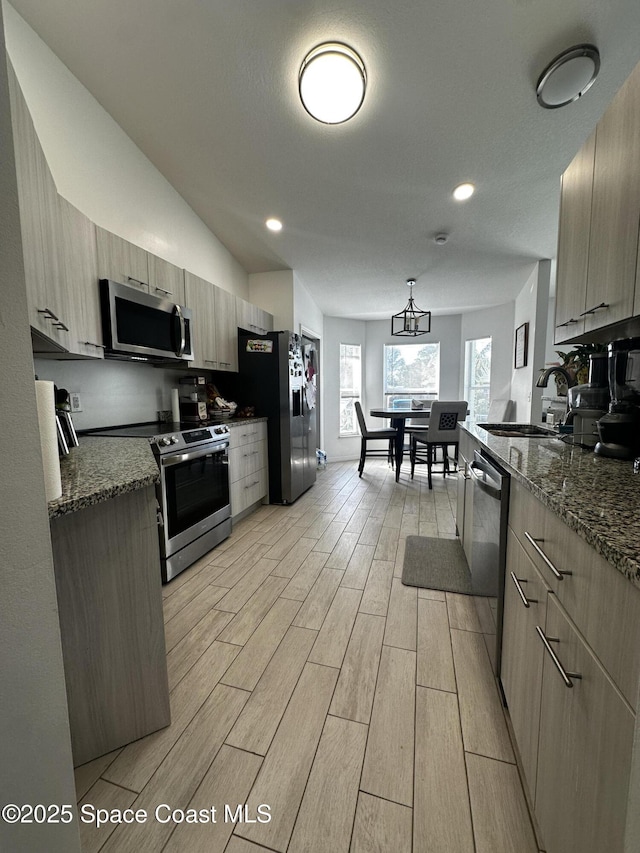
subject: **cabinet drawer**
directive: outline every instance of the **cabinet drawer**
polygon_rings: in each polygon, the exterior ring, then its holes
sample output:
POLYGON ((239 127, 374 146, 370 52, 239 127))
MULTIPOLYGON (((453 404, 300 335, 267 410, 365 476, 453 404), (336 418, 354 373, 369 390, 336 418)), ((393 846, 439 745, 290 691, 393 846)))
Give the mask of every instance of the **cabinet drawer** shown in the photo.
POLYGON ((561 571, 572 573, 563 575, 563 580, 555 585, 556 595, 610 675, 630 703, 635 707, 640 671, 640 591, 575 532, 547 510, 543 541, 539 544, 554 565, 561 571))
POLYGON ((513 532, 519 540, 525 552, 544 577, 551 588, 555 590, 557 584, 557 580, 543 556, 544 552, 542 544, 544 538, 545 522, 548 511, 542 503, 513 477, 510 484, 510 497, 508 522, 513 532))
POLYGON ((230 484, 231 513, 233 518, 253 504, 262 499, 267 493, 267 472, 264 467, 248 476, 230 484))
POLYGON ((267 423, 263 421, 256 423, 252 422, 230 427, 229 444, 230 449, 236 448, 257 441, 266 440, 267 436, 267 423))
POLYGON ((515 535, 509 529, 507 541, 507 556, 505 585, 501 672, 500 676, 512 723, 524 772, 531 797, 535 796, 537 769, 539 721, 544 650, 536 632, 536 624, 545 629, 548 586, 525 552, 515 535))
POLYGON ((582 640, 552 594, 548 599, 546 637, 555 639, 551 645, 560 663, 568 673, 579 673, 580 679, 572 678, 573 687, 567 688, 549 653, 544 655, 539 747, 535 810, 548 853, 622 853, 635 718, 630 709, 597 660, 582 640))
POLYGON ((229 449, 229 466, 230 482, 232 483, 244 478, 263 468, 266 468, 267 462, 266 442, 264 440, 229 449))

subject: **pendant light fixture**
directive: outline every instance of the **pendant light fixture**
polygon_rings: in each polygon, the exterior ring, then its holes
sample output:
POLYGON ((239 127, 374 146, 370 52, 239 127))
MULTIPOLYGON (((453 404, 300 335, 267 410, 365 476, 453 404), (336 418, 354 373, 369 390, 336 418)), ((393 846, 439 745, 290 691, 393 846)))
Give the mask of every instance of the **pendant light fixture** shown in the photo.
POLYGON ((319 45, 310 51, 303 60, 299 74, 299 92, 303 106, 312 117, 325 124, 340 124, 352 118, 360 108, 364 99, 367 79, 364 63, 358 54, 344 43, 328 42, 319 45))
POLYGON ((410 288, 410 294, 408 302, 404 310, 391 316, 391 334, 395 336, 417 336, 430 332, 431 322, 431 311, 421 311, 415 304, 413 297, 413 287, 416 283, 415 279, 409 279, 405 282, 410 288))

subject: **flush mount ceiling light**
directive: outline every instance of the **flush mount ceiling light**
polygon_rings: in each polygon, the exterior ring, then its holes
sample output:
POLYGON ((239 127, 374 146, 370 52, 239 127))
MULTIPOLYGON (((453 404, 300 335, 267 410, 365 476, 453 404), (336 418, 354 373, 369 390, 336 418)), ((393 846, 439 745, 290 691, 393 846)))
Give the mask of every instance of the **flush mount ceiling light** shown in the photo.
POLYGON ((463 183, 454 188, 453 195, 456 200, 460 201, 469 199, 473 194, 475 190, 475 186, 471 183, 463 183))
POLYGON ((282 222, 278 219, 274 218, 270 218, 265 221, 266 227, 270 230, 274 232, 278 232, 282 230, 283 226, 282 222))
POLYGON ((391 334, 397 336, 415 336, 424 334, 430 332, 431 320, 431 311, 423 312, 415 304, 413 297, 413 287, 417 282, 413 279, 409 279, 405 282, 410 288, 410 294, 408 303, 404 310, 391 316, 391 334))
POLYGON ((356 52, 346 45, 335 42, 321 44, 309 52, 302 63, 299 74, 299 94, 304 107, 311 116, 322 123, 331 124, 343 123, 355 115, 364 100, 366 85, 366 71, 363 61, 356 52))
POLYGON ((593 85, 600 69, 600 58, 598 50, 594 45, 583 44, 572 47, 558 55, 543 71, 537 83, 536 92, 538 103, 546 109, 554 109, 564 106, 577 100, 593 85))

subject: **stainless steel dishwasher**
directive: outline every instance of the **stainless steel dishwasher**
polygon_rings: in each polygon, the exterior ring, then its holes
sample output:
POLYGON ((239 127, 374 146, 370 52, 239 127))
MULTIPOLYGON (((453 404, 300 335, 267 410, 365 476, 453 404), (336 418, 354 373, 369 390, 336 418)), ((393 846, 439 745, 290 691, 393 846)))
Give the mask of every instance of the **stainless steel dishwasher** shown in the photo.
POLYGON ((471 571, 473 594, 481 596, 495 597, 497 601, 496 616, 496 645, 493 660, 495 673, 499 676, 502 631, 508 507, 510 476, 492 458, 477 449, 469 469, 473 481, 471 571))

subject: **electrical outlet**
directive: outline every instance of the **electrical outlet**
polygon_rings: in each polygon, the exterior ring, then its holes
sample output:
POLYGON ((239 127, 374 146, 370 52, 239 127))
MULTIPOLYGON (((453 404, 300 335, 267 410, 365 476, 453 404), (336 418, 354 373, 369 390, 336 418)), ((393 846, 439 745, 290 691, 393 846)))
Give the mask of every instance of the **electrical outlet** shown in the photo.
POLYGON ((80 395, 78 392, 70 392, 69 398, 70 396, 71 410, 73 412, 79 412, 83 411, 80 395))

